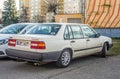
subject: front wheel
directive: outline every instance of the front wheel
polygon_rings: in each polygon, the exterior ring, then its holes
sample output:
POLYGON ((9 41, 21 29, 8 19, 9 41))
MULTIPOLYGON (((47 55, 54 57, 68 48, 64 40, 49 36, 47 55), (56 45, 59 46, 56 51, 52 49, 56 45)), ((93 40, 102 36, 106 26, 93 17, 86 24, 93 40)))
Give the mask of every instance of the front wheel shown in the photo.
POLYGON ((60 67, 66 67, 70 65, 71 59, 72 58, 70 50, 67 49, 63 51, 60 56, 57 62, 56 63, 57 66, 60 67))
POLYGON ((107 43, 104 43, 102 50, 99 55, 101 56, 99 57, 106 57, 106 54, 108 51, 107 43))

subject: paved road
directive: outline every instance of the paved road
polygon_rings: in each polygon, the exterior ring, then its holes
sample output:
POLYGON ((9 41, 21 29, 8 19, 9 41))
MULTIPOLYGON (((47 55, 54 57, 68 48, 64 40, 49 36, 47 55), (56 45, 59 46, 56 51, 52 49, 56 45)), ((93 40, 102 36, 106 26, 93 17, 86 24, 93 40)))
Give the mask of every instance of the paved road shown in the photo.
POLYGON ((54 63, 51 63, 39 66, 34 66, 24 62, 18 62, 6 59, 4 59, 0 60, 0 79, 120 79, 120 56, 113 56, 105 58, 101 58, 93 56, 87 56, 89 57, 85 57, 74 60, 69 67, 60 69, 61 68, 57 68, 54 63))

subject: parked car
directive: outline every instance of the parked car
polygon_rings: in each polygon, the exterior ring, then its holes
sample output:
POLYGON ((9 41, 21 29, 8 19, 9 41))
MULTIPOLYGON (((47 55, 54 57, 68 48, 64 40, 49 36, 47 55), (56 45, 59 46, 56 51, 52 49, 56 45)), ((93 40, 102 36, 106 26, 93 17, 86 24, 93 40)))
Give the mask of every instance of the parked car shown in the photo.
POLYGON ((89 26, 89 25, 84 24, 66 23, 42 23, 44 24, 40 24, 34 27, 30 30, 24 35, 17 35, 13 37, 10 38, 8 43, 9 47, 6 51, 8 56, 11 58, 24 60, 28 62, 51 62, 55 61, 57 66, 62 67, 68 67, 72 59, 82 56, 90 55, 93 54, 98 53, 101 57, 105 57, 107 52, 110 48, 112 46, 112 42, 111 38, 103 36, 102 36, 90 27, 89 26))
POLYGON ((8 38, 15 35, 16 34, 20 33, 20 34, 24 34, 26 32, 26 30, 30 29, 32 26, 35 25, 35 24, 32 23, 18 23, 18 24, 11 24, 11 25, 9 25, 0 30, 0 58, 6 57, 7 56, 5 51, 8 48, 8 45, 7 45, 8 44, 8 38), (21 32, 21 33, 20 32, 21 32))

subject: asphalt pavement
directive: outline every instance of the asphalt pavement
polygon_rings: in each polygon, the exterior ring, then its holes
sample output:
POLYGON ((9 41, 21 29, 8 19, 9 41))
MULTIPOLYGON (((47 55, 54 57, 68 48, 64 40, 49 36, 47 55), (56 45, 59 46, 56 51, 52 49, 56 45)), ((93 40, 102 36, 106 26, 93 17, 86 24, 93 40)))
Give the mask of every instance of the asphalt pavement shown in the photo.
POLYGON ((80 58, 73 60, 70 66, 66 68, 59 68, 55 66, 55 63, 50 63, 42 65, 37 66, 29 64, 25 62, 21 61, 15 61, 8 59, 0 59, 0 79, 120 79, 120 55, 118 56, 109 56, 106 58, 101 58, 94 56, 89 56, 80 58))

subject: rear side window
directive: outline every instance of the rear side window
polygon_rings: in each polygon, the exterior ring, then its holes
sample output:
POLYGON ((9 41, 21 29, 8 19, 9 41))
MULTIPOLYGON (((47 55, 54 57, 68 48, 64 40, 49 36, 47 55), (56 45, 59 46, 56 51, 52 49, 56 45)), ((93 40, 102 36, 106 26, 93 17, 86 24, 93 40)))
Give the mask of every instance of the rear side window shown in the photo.
POLYGON ((74 39, 78 39, 83 38, 83 34, 81 29, 80 26, 76 26, 78 25, 74 26, 71 26, 71 27, 73 34, 74 39))
POLYGON ((73 37, 73 33, 71 27, 72 26, 68 26, 69 33, 70 39, 71 39, 75 38, 73 37))
POLYGON ((59 30, 61 26, 62 25, 54 24, 41 24, 39 25, 38 25, 33 28, 28 32, 26 33, 29 34, 36 34, 49 35, 56 35, 59 30))
POLYGON ((84 37, 83 34, 83 33, 79 25, 71 25, 67 26, 65 30, 64 37, 66 39, 80 39, 84 37))
POLYGON ((70 26, 66 26, 64 34, 64 39, 68 40, 69 39, 73 39, 73 34, 72 30, 70 26))
POLYGON ((70 39, 68 28, 67 26, 65 29, 64 35, 64 39, 67 39, 65 40, 70 39))

